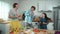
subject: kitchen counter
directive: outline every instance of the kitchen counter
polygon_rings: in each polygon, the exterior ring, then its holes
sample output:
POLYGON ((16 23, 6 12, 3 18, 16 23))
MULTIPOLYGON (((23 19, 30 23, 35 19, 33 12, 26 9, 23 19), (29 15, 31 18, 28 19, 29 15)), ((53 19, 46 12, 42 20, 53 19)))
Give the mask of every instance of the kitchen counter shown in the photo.
POLYGON ((26 34, 55 34, 55 31, 49 30, 45 30, 39 29, 41 30, 35 29, 26 29, 28 30, 24 30, 20 31, 20 34, 24 33, 23 34, 25 33, 26 34))

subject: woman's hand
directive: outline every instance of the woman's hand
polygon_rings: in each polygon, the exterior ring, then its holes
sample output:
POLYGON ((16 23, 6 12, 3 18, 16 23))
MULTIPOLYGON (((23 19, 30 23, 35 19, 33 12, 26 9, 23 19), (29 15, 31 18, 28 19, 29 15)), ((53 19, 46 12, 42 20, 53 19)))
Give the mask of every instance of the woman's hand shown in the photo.
POLYGON ((44 22, 43 22, 43 24, 48 24, 44 22))

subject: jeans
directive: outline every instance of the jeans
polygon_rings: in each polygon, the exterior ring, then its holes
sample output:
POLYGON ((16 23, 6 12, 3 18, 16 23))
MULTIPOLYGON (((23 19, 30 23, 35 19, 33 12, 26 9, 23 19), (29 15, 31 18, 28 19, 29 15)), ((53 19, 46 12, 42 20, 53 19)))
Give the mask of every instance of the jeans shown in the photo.
POLYGON ((47 29, 47 24, 39 24, 38 27, 38 29, 47 29))
POLYGON ((41 24, 40 27, 42 29, 47 29, 47 25, 45 24, 41 24))

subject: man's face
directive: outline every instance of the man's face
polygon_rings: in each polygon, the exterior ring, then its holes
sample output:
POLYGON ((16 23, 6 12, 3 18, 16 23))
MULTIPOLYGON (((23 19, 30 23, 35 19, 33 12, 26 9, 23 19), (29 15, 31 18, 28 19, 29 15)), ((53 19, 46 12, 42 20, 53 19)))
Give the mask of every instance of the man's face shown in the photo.
POLYGON ((34 11, 34 8, 31 8, 31 11, 34 11))
POLYGON ((16 5, 16 8, 18 8, 18 5, 16 5))

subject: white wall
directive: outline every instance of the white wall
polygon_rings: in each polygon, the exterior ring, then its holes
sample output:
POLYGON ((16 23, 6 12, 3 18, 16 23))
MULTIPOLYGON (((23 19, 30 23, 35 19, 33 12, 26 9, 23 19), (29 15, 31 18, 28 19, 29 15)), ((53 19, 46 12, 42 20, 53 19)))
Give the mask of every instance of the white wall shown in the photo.
POLYGON ((1 1, 8 3, 11 5, 14 3, 19 3, 19 0, 0 0, 1 1))
MULTIPOLYGON (((32 6, 38 7, 37 6, 38 0, 20 0, 20 11, 23 12, 21 11, 25 11, 29 9, 30 9, 31 5, 32 6)), ((38 12, 37 12, 34 13, 38 14, 38 12)), ((36 11, 37 11, 37 7, 36 9, 36 11)))
POLYGON ((33 6, 37 7, 37 4, 38 0, 20 0, 20 11, 25 11, 29 9, 30 9, 31 6, 33 6))
MULTIPOLYGON (((29 9, 30 9, 31 6, 35 6, 36 8, 35 15, 39 16, 40 13, 37 11, 43 10, 47 10, 52 9, 53 6, 57 6, 60 5, 59 2, 60 4, 60 0, 0 0, 1 1, 5 2, 10 6, 9 10, 12 8, 12 4, 16 2, 19 4, 19 11, 22 11, 20 12, 25 11, 29 9)), ((4 12, 6 13, 10 11, 8 11, 4 12)), ((0 10, 0 14, 1 16, 1 12, 0 10)), ((5 16, 6 16, 6 15, 5 14, 5 16)), ((8 16, 7 15, 7 17, 8 17, 8 16)))
MULTIPOLYGON (((20 11, 25 11, 29 9, 30 9, 31 6, 35 6, 36 8, 35 15, 40 16, 41 13, 37 11, 44 10, 52 10, 52 6, 53 7, 60 5, 59 2, 60 4, 60 0, 20 0, 20 11)), ((47 13, 49 17, 52 18, 53 18, 53 14, 51 13, 48 14, 49 13, 47 13)))
POLYGON ((40 10, 45 10, 49 9, 47 10, 52 9, 51 7, 60 5, 59 2, 60 4, 60 0, 20 0, 20 10, 23 11, 29 9, 32 5, 36 7, 37 8, 39 6, 37 6, 39 2, 39 5, 41 7, 36 10, 40 9, 39 10, 42 9, 40 10))
POLYGON ((57 6, 60 5, 59 2, 60 4, 60 0, 42 0, 40 1, 39 2, 39 10, 46 10, 44 11, 49 10, 54 10, 52 8, 57 6))

